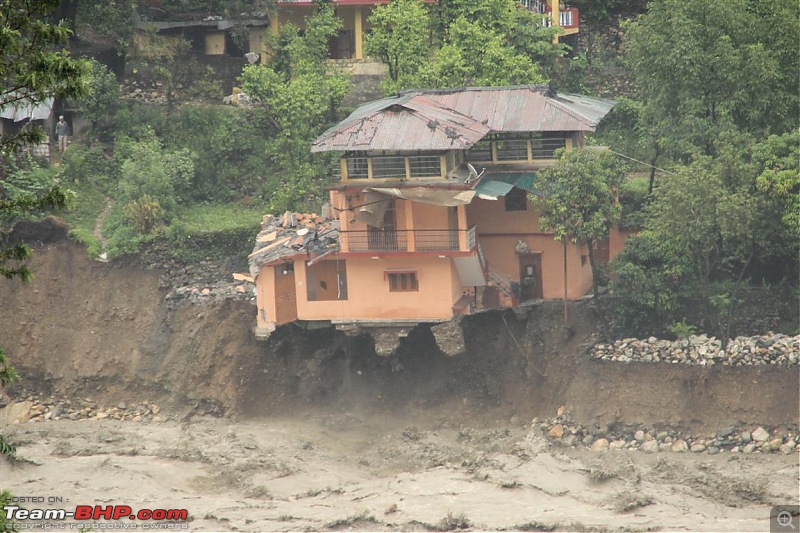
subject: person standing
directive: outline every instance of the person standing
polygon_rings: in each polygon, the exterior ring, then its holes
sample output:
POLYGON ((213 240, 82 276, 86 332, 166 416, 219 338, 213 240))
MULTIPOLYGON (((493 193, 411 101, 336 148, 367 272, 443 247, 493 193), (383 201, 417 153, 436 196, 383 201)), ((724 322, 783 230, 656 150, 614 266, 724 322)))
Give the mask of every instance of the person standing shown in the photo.
POLYGON ((59 151, 63 154, 68 144, 68 140, 70 133, 70 129, 69 125, 65 121, 64 115, 61 115, 56 125, 55 132, 58 139, 59 151))

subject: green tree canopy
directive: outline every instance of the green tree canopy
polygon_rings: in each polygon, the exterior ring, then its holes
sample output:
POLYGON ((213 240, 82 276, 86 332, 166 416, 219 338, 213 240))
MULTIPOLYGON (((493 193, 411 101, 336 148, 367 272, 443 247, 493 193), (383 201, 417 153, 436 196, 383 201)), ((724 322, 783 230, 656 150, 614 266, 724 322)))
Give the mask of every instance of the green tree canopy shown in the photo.
POLYGON ((710 0, 703 2, 688 2, 680 0, 652 0, 647 13, 638 17, 628 28, 627 59, 635 78, 643 105, 641 120, 656 139, 662 139, 668 152, 678 158, 697 152, 715 155, 717 141, 724 131, 732 128, 759 135, 783 132, 795 126, 800 111, 797 87, 798 58, 796 43, 775 35, 797 34, 800 12, 797 1, 785 0, 764 3, 752 0, 710 0))
POLYGON ((587 246, 591 266, 594 273, 594 295, 598 291, 596 267, 594 255, 594 242, 608 235, 610 228, 620 219, 621 209, 616 199, 616 193, 625 174, 625 166, 617 156, 606 150, 583 149, 564 153, 555 165, 538 173, 540 186, 544 194, 536 200, 541 209, 541 220, 543 228, 553 232, 556 240, 583 244, 587 246))
POLYGON ((662 326, 690 317, 695 325, 726 339, 741 287, 751 282, 778 282, 785 279, 796 279, 800 234, 784 216, 789 198, 757 186, 772 158, 763 155, 786 153, 775 138, 754 147, 743 146, 740 138, 726 138, 719 141, 717 158, 699 157, 692 164, 680 167, 655 190, 653 200, 645 210, 645 231, 629 240, 624 251, 611 265, 617 277, 611 288, 623 301, 623 321, 635 325, 644 317, 655 318, 662 326))
POLYGON ((277 49, 269 65, 250 65, 244 68, 242 75, 243 90, 257 100, 253 111, 256 118, 265 130, 271 133, 267 143, 267 155, 271 164, 267 194, 273 209, 278 211, 297 208, 304 203, 313 204, 320 200, 324 176, 328 175, 325 158, 310 153, 310 144, 337 116, 339 105, 350 87, 347 75, 337 71, 332 71, 327 62, 328 42, 339 30, 341 23, 329 6, 323 5, 315 14, 307 19, 305 32, 301 35, 297 28, 289 24, 283 26, 277 49))
POLYGON ((552 44, 552 38, 559 29, 545 27, 542 23, 542 16, 531 12, 514 0, 444 0, 430 10, 418 0, 393 0, 387 5, 376 8, 370 19, 374 28, 366 43, 367 52, 381 59, 389 66, 390 80, 383 86, 388 94, 406 88, 432 87, 489 86, 544 83, 547 79, 546 75, 566 50, 566 45, 552 44))
POLYGON ((89 82, 85 94, 78 100, 78 104, 84 117, 88 119, 94 128, 114 116, 120 102, 120 94, 116 76, 104 65, 94 60, 90 60, 90 70, 88 78, 89 82))

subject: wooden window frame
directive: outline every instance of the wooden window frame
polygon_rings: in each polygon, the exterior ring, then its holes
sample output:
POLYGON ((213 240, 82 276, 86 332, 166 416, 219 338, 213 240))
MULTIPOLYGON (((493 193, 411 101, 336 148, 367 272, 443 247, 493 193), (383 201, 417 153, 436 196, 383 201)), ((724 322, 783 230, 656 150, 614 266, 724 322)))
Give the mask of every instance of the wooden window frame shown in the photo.
POLYGON ((414 270, 389 270, 384 272, 384 279, 389 282, 389 292, 419 292, 419 280, 418 271, 414 270))

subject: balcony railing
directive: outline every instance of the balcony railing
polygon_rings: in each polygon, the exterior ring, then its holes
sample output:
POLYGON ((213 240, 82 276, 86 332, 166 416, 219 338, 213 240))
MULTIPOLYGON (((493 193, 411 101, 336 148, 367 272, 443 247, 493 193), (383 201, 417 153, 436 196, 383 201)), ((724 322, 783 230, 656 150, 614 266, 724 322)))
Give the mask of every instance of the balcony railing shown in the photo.
POLYGON ((439 252, 470 251, 476 246, 475 227, 469 229, 391 230, 362 230, 340 231, 343 252, 369 252, 390 253, 413 252, 439 252))

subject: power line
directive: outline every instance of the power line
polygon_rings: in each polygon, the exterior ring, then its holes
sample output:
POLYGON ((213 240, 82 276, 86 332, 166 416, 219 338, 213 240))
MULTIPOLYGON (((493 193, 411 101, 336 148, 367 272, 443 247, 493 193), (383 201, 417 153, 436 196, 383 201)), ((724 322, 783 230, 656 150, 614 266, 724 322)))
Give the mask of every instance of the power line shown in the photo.
POLYGON ((612 150, 608 150, 612 153, 619 156, 630 160, 661 172, 671 175, 675 175, 675 173, 658 167, 656 167, 647 163, 626 155, 612 150))

